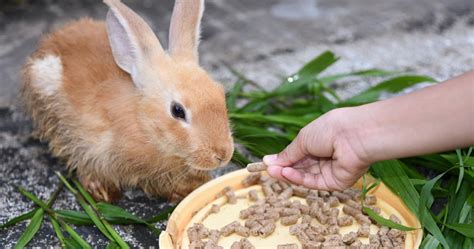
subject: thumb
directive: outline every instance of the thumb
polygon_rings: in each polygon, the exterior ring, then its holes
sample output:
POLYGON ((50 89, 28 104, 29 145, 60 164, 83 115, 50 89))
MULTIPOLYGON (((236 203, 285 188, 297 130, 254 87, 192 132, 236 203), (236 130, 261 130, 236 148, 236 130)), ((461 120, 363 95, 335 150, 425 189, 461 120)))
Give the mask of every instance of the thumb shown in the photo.
POLYGON ((266 165, 271 166, 279 166, 283 167, 290 166, 294 164, 302 159, 307 155, 306 151, 307 151, 304 145, 302 131, 298 135, 284 150, 277 154, 263 156, 263 161, 266 165))

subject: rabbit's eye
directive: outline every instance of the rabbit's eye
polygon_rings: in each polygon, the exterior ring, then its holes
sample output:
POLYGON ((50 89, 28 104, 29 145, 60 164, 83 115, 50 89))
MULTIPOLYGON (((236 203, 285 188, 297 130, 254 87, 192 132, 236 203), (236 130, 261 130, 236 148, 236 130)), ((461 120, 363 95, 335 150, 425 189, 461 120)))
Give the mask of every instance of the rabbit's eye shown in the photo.
POLYGON ((186 121, 186 116, 185 111, 182 105, 178 103, 174 102, 171 105, 171 113, 173 117, 177 119, 181 119, 185 121, 186 121))

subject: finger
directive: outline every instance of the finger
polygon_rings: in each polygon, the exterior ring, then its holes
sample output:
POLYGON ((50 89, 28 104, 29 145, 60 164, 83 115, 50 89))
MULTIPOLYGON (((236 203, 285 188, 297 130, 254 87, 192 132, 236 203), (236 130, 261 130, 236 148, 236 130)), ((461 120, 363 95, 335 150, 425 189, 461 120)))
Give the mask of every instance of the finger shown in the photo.
POLYGON ((298 162, 303 159, 306 155, 306 148, 304 147, 304 143, 303 138, 305 137, 300 130, 300 132, 298 135, 284 150, 277 154, 269 155, 263 157, 263 162, 268 165, 273 165, 280 166, 284 167, 292 165, 298 162))
POLYGON ((272 177, 281 180, 286 181, 286 179, 282 176, 281 172, 282 172, 283 167, 277 166, 269 166, 267 169, 268 174, 272 177))

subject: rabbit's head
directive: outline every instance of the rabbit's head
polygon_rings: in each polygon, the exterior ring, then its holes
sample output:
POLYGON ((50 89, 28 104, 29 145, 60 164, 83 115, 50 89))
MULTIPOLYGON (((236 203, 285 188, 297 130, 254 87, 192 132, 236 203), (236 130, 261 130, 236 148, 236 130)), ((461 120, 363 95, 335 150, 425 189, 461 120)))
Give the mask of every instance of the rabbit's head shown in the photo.
POLYGON ((135 90, 139 100, 137 118, 140 127, 150 143, 161 153, 165 153, 169 157, 177 157, 193 168, 201 170, 209 170, 228 163, 233 153, 233 141, 230 130, 225 100, 225 94, 223 86, 213 80, 198 64, 198 48, 200 22, 204 6, 203 0, 176 0, 171 22, 169 37, 169 51, 164 51, 158 39, 145 21, 129 8, 117 0, 104 0, 110 8, 106 20, 108 36, 115 62, 119 67, 130 75, 135 90))

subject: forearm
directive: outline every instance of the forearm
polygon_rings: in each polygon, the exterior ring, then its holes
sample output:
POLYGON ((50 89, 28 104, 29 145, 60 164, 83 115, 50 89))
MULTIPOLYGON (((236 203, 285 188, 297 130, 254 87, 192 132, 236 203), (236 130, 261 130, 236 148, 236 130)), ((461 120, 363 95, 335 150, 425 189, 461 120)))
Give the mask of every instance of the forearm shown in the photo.
POLYGON ((409 94, 370 104, 352 108, 347 111, 349 116, 345 124, 347 128, 343 133, 352 143, 353 149, 358 151, 364 161, 371 162, 382 160, 412 156, 449 150, 462 147, 466 147, 474 144, 474 70, 456 78, 409 94))

